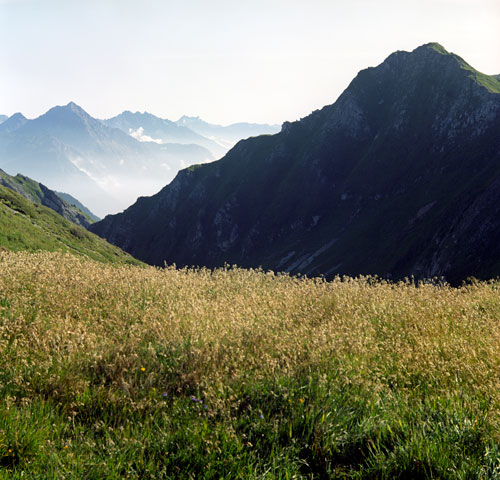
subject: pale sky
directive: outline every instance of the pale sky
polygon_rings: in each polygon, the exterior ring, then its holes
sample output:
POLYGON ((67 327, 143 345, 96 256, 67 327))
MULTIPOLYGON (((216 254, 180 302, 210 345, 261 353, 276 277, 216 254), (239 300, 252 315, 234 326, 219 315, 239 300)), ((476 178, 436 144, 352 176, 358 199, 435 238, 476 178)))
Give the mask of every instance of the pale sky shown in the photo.
POLYGON ((304 117, 312 111, 335 101, 359 70, 379 64, 394 50, 412 50, 423 43, 438 42, 486 74, 500 74, 500 0, 187 0, 0 0, 0 113, 9 115, 20 111, 29 118, 38 116, 53 106, 75 101, 96 118, 108 118, 124 110, 147 111, 175 121, 183 114, 199 116, 210 122, 224 124, 240 121, 279 123, 304 117))

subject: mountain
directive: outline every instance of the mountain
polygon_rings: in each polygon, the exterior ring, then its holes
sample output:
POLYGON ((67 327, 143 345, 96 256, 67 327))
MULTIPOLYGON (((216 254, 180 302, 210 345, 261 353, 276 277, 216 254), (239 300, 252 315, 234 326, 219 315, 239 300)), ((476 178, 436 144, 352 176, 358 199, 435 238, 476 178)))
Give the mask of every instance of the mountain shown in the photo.
POLYGON ((0 125, 0 132, 8 133, 16 130, 20 127, 24 125, 28 120, 23 114, 19 112, 14 114, 10 117, 5 119, 0 125))
POLYGON ((100 221, 101 219, 94 214, 78 200, 70 194, 62 192, 55 192, 58 196, 74 207, 82 212, 88 217, 92 220, 92 222, 100 221))
POLYGON ((68 203, 55 192, 49 189, 44 185, 37 182, 25 176, 19 174, 14 177, 10 176, 0 169, 0 184, 14 191, 35 204, 43 205, 55 211, 68 220, 76 224, 86 228, 94 221, 86 214, 75 206, 68 203))
POLYGON ((8 119, 8 116, 4 115, 0 115, 0 124, 4 122, 4 121, 8 119))
POLYGON ((129 111, 124 112, 112 118, 101 121, 106 125, 115 128, 117 128, 141 141, 152 141, 158 143, 194 144, 205 148, 211 152, 215 158, 219 158, 228 151, 227 149, 215 142, 199 134, 188 128, 166 119, 163 119, 146 112, 142 113, 138 112, 133 113, 129 111))
POLYGON ((199 134, 214 140, 228 148, 232 147, 240 140, 255 136, 266 134, 273 134, 280 131, 280 126, 276 125, 260 124, 248 123, 242 122, 224 126, 208 123, 197 117, 182 116, 176 123, 184 127, 188 127, 199 134))
POLYGON ((108 217, 89 228, 139 258, 151 264, 204 265, 211 267, 228 263, 311 275, 374 274, 397 278, 413 275, 419 278, 442 276, 455 284, 472 275, 486 279, 500 274, 500 81, 477 71, 456 55, 449 53, 439 44, 428 44, 409 52, 399 51, 389 56, 381 65, 361 71, 334 104, 313 113, 300 121, 284 124, 280 134, 241 140, 221 161, 182 170, 171 184, 152 197, 140 199, 122 214, 108 217))
POLYGON ((69 221, 51 209, 39 204, 34 204, 13 190, 0 185, 0 249, 5 248, 16 251, 24 250, 33 251, 43 250, 48 251, 63 251, 78 255, 82 255, 100 261, 108 263, 135 264, 141 264, 129 255, 95 235, 89 232, 84 228, 69 221))
POLYGON ((71 102, 65 106, 56 106, 36 119, 28 120, 15 115, 0 125, 0 166, 10 174, 21 172, 40 181, 54 189, 66 191, 80 199, 99 215, 121 210, 132 202, 141 194, 154 193, 171 180, 179 169, 192 164, 213 160, 212 153, 198 145, 158 144, 151 142, 140 142, 118 129, 108 127, 88 114, 75 103, 71 102))

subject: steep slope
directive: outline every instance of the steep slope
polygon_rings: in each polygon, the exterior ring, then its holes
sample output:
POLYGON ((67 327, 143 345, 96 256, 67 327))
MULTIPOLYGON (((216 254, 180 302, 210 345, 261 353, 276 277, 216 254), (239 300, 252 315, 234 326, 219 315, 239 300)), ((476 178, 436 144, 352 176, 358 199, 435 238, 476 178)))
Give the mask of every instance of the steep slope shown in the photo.
POLYGON ((0 185, 0 248, 5 248, 16 251, 26 250, 31 251, 43 250, 52 251, 65 251, 108 263, 122 263, 139 264, 139 262, 118 248, 109 244, 104 240, 89 232, 83 227, 76 225, 62 217, 51 209, 41 205, 34 204, 13 190, 0 185))
POLYGON ((226 126, 211 124, 197 117, 182 116, 176 123, 181 126, 188 127, 193 131, 212 139, 229 148, 233 146, 237 142, 242 139, 265 134, 273 134, 278 133, 280 129, 280 125, 256 124, 243 122, 231 124, 226 126))
POLYGON ((140 142, 118 129, 108 127, 88 114, 79 106, 72 102, 67 105, 55 107, 34 120, 19 119, 15 122, 13 117, 0 125, 0 167, 12 175, 21 172, 44 183, 50 188, 66 191, 80 199, 99 215, 119 211, 132 202, 141 194, 151 194, 156 192, 166 183, 171 180, 179 169, 192 164, 213 160, 212 153, 198 145, 158 144, 151 142, 140 142))
POLYGON ((105 125, 115 128, 117 128, 141 141, 153 141, 159 143, 167 143, 190 144, 198 145, 205 148, 211 152, 215 158, 220 158, 228 150, 215 142, 187 128, 169 120, 160 118, 147 112, 142 113, 138 112, 133 113, 129 111, 125 111, 117 116, 103 121, 105 125))
POLYGON ((0 124, 4 122, 4 121, 8 119, 8 116, 6 115, 0 115, 0 124))
POLYGON ((463 60, 437 44, 427 44, 411 52, 395 52, 377 67, 361 71, 335 103, 297 122, 284 124, 280 134, 253 138, 239 143, 220 161, 179 172, 174 181, 153 197, 140 199, 121 215, 107 217, 89 228, 145 261, 159 265, 167 263, 215 266, 226 262, 313 275, 358 274, 376 274, 397 278, 412 275, 419 277, 445 276, 449 281, 458 282, 470 275, 488 277, 500 275, 500 82, 475 70, 463 60))
POLYGON ((35 204, 43 205, 55 211, 68 220, 76 224, 86 228, 94 221, 82 211, 67 202, 55 192, 47 188, 46 186, 20 174, 14 177, 10 176, 0 169, 0 184, 16 192, 35 204))

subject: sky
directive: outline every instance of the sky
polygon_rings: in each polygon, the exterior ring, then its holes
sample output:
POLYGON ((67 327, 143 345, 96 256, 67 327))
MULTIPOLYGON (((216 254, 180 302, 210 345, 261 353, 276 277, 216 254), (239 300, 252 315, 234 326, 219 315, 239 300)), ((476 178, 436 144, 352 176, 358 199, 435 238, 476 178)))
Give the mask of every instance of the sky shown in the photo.
POLYGON ((198 116, 213 123, 226 124, 241 121, 279 124, 286 120, 296 120, 325 105, 333 103, 360 70, 380 63, 395 50, 410 50, 429 42, 439 42, 449 51, 456 53, 477 69, 488 74, 500 74, 500 0, 160 0, 0 0, 0 114, 10 115, 19 111, 29 118, 39 116, 53 106, 75 102, 96 118, 109 118, 125 110, 149 112, 174 121, 183 115, 198 116))

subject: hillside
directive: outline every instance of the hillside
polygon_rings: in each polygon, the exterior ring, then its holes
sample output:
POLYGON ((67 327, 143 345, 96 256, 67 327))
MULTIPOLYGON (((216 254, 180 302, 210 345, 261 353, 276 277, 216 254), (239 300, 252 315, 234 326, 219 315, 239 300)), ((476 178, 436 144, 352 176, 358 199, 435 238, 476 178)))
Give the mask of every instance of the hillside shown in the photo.
POLYGON ((73 204, 69 203, 57 193, 49 189, 43 185, 25 176, 19 174, 14 177, 7 174, 0 169, 0 184, 18 193, 32 202, 52 209, 68 220, 76 224, 86 228, 98 218, 94 219, 85 212, 73 204))
POLYGON ((122 214, 107 217, 89 228, 138 258, 155 265, 163 264, 220 266, 225 263, 266 268, 310 275, 376 274, 393 278, 442 276, 457 284, 470 275, 488 279, 500 274, 500 97, 500 82, 494 77, 481 74, 456 55, 433 43, 422 46, 411 52, 395 52, 378 66, 361 71, 333 105, 328 106, 299 121, 284 124, 279 134, 253 138, 239 142, 221 161, 182 170, 173 182, 153 197, 141 198, 122 214))
POLYGON ((71 195, 67 193, 61 192, 55 192, 58 196, 64 200, 69 204, 75 207, 86 215, 94 222, 101 219, 94 214, 77 199, 71 195))
POLYGON ((104 262, 140 264, 139 262, 118 248, 109 244, 104 240, 89 232, 84 228, 69 221, 51 209, 42 205, 32 203, 21 195, 10 189, 0 185, 0 247, 15 251, 28 251, 32 252, 40 250, 68 252, 104 262))

